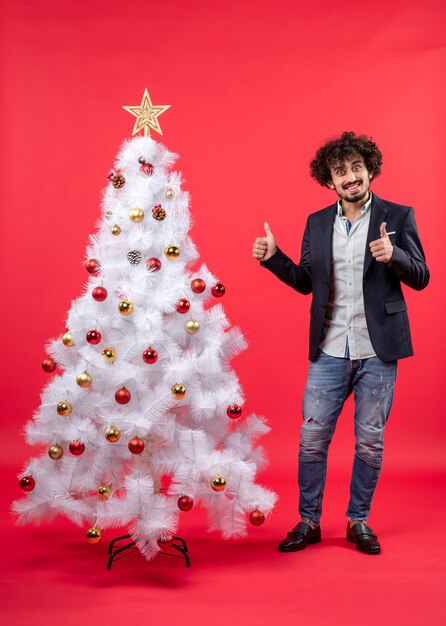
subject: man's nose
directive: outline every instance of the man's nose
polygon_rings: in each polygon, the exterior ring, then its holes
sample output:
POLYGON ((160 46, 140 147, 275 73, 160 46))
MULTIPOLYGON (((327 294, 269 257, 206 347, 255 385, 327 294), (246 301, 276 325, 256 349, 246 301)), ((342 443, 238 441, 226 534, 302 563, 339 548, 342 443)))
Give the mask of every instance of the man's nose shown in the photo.
POLYGON ((353 170, 349 170, 346 175, 348 182, 354 182, 356 179, 356 175, 354 171, 353 170))

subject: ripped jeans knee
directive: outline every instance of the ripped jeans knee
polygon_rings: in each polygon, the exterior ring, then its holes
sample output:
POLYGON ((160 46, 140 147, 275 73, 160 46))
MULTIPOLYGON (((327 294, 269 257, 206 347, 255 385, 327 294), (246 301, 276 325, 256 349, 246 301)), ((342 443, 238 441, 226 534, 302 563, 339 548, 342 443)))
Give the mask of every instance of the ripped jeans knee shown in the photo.
POLYGON ((325 426, 320 423, 316 417, 310 417, 305 420, 301 430, 301 436, 299 450, 299 461, 308 463, 325 461, 327 457, 329 447, 333 434, 333 428, 330 426, 325 426))

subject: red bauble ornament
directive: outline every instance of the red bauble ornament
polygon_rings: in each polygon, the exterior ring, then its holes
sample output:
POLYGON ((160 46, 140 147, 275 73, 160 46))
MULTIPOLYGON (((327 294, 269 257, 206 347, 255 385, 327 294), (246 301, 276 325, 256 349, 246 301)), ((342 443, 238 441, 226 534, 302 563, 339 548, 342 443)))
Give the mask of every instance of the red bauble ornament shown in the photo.
POLYGON ((250 513, 249 518, 250 523, 255 526, 259 526, 263 524, 265 520, 265 516, 262 512, 258 510, 255 510, 250 513))
POLYGON ((34 489, 35 485, 35 481, 33 477, 31 476, 24 476, 20 481, 20 486, 23 491, 28 492, 32 491, 34 489))
POLYGON ((94 259, 90 259, 86 262, 85 266, 88 273, 93 274, 98 274, 100 270, 100 264, 98 260, 94 259))
POLYGON ((227 407, 227 414, 229 418, 233 419, 237 419, 241 416, 242 412, 242 408, 239 406, 235 404, 234 404, 227 407))
POLYGON ((54 372, 57 368, 57 364, 55 360, 49 357, 46 357, 42 362, 42 368, 45 372, 50 373, 54 372))
POLYGON ((191 510, 193 506, 193 499, 187 496, 182 496, 177 500, 178 507, 181 511, 185 511, 186 512, 191 510))
POLYGON ((69 445, 69 450, 71 454, 75 456, 79 456, 82 455, 85 450, 85 446, 82 442, 76 441, 72 441, 69 445))
POLYGON ((107 290, 103 287, 101 286, 97 286, 99 287, 95 287, 92 291, 92 296, 96 301, 100 302, 104 301, 107 297, 107 290))
POLYGON ((205 289, 206 285, 205 281, 199 278, 198 278, 191 280, 191 288, 194 293, 198 294, 202 293, 205 289))
POLYGON ((144 351, 142 357, 145 363, 150 364, 152 364, 156 362, 158 358, 158 354, 157 351, 152 348, 148 348, 148 349, 144 351))
POLYGON ((135 437, 129 441, 128 446, 129 449, 132 454, 141 454, 144 449, 145 445, 143 440, 137 437, 135 437))
POLYGON ((161 262, 158 258, 152 257, 154 258, 149 258, 146 262, 146 267, 148 271, 155 272, 159 271, 161 267, 161 262))
POLYGON ((124 387, 120 389, 115 393, 115 398, 116 402, 122 405, 126 404, 130 401, 131 397, 131 395, 129 391, 124 387))
POLYGON ((173 536, 169 535, 166 534, 159 538, 158 538, 157 542, 158 546, 162 549, 167 549, 171 547, 173 543, 173 536))
POLYGON ((190 302, 186 299, 180 299, 176 304, 176 309, 178 313, 184 314, 188 312, 190 308, 190 302))
POLYGON ((100 332, 94 329, 89 331, 86 335, 86 339, 88 343, 95 345, 99 343, 100 342, 102 337, 100 332))
POLYGON ((212 287, 211 292, 214 297, 222 297, 225 293, 225 288, 223 284, 221 283, 217 283, 216 285, 212 287))
POLYGON ((152 164, 148 163, 142 163, 140 169, 141 172, 149 176, 151 176, 152 175, 154 171, 154 167, 152 164))

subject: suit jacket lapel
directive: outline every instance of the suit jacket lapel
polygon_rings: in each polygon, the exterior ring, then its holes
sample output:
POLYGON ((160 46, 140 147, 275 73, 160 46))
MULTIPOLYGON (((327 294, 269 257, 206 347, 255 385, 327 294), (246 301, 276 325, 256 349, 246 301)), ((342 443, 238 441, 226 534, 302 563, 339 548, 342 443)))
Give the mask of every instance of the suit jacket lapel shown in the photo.
POLYGON ((369 226, 367 237, 364 261, 364 270, 363 275, 365 275, 370 267, 373 258, 369 246, 370 242, 380 238, 380 224, 386 220, 387 209, 384 201, 374 194, 373 193, 369 226))
POLYGON ((333 230, 333 226, 337 208, 337 202, 334 205, 330 206, 323 216, 320 227, 321 228, 319 245, 321 246, 323 257, 323 266, 326 272, 326 276, 329 278, 331 274, 332 250, 333 230))

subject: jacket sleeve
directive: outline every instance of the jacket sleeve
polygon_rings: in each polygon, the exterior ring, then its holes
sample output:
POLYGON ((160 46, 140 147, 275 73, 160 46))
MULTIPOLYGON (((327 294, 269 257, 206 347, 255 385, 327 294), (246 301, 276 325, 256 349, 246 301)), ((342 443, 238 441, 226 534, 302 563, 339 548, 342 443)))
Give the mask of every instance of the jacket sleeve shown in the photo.
POLYGON ((416 225, 413 208, 410 208, 403 223, 399 246, 394 245, 392 257, 387 266, 398 278, 403 283, 416 290, 422 290, 428 285, 430 276, 425 260, 424 252, 419 237, 416 225))
POLYGON ((284 252, 278 248, 275 254, 266 261, 262 261, 260 264, 268 269, 285 283, 297 291, 303 294, 309 294, 312 290, 310 255, 309 223, 307 219, 307 222, 302 241, 301 250, 301 256, 299 264, 294 263, 284 252))

